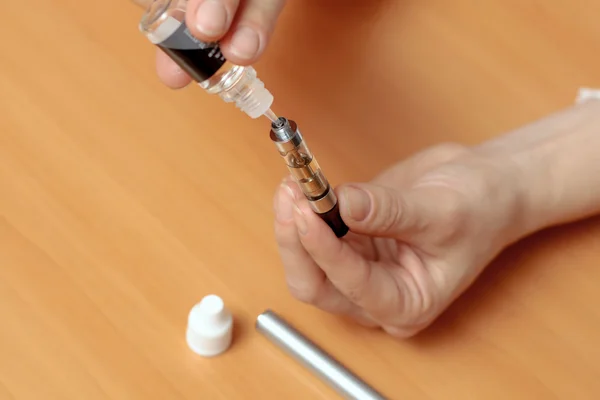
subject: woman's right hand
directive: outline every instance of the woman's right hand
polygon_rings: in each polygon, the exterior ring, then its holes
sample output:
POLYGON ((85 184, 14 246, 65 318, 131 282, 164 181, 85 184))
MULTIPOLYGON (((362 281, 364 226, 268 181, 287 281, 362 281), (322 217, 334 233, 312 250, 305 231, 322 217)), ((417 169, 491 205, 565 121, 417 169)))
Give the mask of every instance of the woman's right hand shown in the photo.
MULTIPOLYGON (((285 4, 285 0, 189 0, 186 13, 186 22, 191 32, 200 40, 208 42, 219 41, 222 53, 231 62, 240 65, 249 65, 259 60, 269 41, 279 16, 285 4)), ((162 51, 157 49, 156 63, 158 75, 162 82, 168 86, 175 89, 185 87, 191 82, 191 78, 162 51)))

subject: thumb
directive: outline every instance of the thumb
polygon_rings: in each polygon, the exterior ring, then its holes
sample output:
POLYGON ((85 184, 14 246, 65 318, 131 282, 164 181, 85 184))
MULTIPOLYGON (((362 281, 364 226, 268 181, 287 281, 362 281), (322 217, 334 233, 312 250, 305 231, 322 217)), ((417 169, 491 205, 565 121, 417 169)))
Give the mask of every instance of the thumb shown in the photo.
POLYGON ((337 190, 340 204, 340 214, 352 232, 374 236, 399 238, 406 237, 414 237, 438 224, 453 203, 448 198, 448 193, 440 188, 428 188, 410 189, 405 192, 387 187, 368 183, 341 185, 337 190))

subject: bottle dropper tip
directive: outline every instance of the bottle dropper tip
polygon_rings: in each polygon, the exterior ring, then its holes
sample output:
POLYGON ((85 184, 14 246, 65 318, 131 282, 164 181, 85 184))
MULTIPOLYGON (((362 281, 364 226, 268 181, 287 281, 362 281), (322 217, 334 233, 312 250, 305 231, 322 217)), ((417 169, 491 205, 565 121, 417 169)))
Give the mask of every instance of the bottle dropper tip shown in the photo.
POLYGON ((268 109, 264 114, 264 116, 268 118, 271 122, 274 122, 278 120, 278 118, 276 114, 270 109, 268 109))

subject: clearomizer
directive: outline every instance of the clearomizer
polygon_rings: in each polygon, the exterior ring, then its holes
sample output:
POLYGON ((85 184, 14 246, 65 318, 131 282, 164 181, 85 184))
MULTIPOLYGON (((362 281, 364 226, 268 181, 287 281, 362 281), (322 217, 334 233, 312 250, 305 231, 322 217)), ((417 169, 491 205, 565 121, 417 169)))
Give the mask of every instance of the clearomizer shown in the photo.
POLYGON ((276 121, 272 122, 270 134, 271 139, 275 144, 281 156, 285 161, 289 171, 301 189, 304 195, 309 201, 311 207, 330 227, 338 237, 343 237, 350 230, 341 218, 337 198, 316 159, 309 149, 295 121, 289 120, 280 116, 276 121))
POLYGON ((145 12, 139 24, 140 30, 149 40, 163 51, 181 67, 196 82, 209 93, 218 95, 226 102, 232 102, 245 113, 252 118, 257 118, 264 115, 272 121, 277 119, 270 109, 274 99, 257 75, 253 67, 234 65, 226 60, 221 51, 218 43, 205 43, 194 37, 186 25, 185 20, 187 0, 133 0, 136 4, 145 7, 145 12))

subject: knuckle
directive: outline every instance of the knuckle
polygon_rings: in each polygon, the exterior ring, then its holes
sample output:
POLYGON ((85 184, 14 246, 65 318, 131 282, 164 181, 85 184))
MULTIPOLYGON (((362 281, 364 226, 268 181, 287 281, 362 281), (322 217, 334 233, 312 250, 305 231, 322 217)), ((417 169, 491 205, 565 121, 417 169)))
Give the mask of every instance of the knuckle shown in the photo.
POLYGON ((437 236, 444 240, 452 240, 457 235, 461 233, 470 213, 470 207, 463 197, 463 196, 458 193, 453 193, 446 196, 440 204, 440 220, 437 226, 437 236))
POLYGON ((406 205, 401 196, 395 193, 389 195, 390 201, 389 207, 390 211, 389 220, 391 225, 389 229, 401 223, 405 218, 406 205))
POLYGON ((367 316, 360 314, 355 314, 350 316, 353 321, 357 324, 363 327, 371 329, 377 328, 381 328, 380 327, 379 323, 375 321, 371 318, 367 316))
POLYGON ((396 338, 403 339, 407 339, 415 337, 421 333, 431 325, 431 321, 427 321, 429 322, 417 323, 404 326, 394 325, 387 325, 382 327, 383 330, 391 336, 396 338))
POLYGON ((340 290, 346 297, 351 302, 366 309, 370 308, 366 301, 368 293, 367 292, 371 286, 370 285, 372 269, 367 265, 356 265, 354 271, 347 276, 339 278, 337 282, 330 278, 332 285, 340 290))
POLYGON ((415 336, 418 332, 413 329, 414 328, 409 328, 393 326, 383 326, 382 328, 386 333, 395 338, 402 339, 408 339, 415 336))
POLYGON ((403 212, 403 208, 401 204, 401 199, 390 190, 386 189, 380 197, 379 201, 375 201, 373 214, 375 218, 374 224, 379 227, 384 232, 391 232, 401 220, 403 212))
POLYGON ((438 313, 439 309, 439 302, 436 295, 432 293, 428 292, 422 295, 420 300, 419 309, 419 314, 423 320, 422 323, 429 323, 430 319, 434 317, 438 313))
POLYGON ((296 281, 287 281, 287 286, 290 293, 295 299, 301 302, 314 305, 317 305, 321 297, 323 284, 311 285, 300 284, 296 281))
POLYGON ((351 288, 346 291, 346 295, 349 300, 354 303, 359 303, 360 301, 363 297, 362 292, 363 294, 363 291, 361 287, 356 286, 351 288))
POLYGON ((458 194, 454 194, 449 195, 442 204, 442 208, 444 220, 449 224, 454 225, 461 222, 469 212, 467 205, 462 196, 458 194))
POLYGON ((278 223, 276 223, 274 227, 274 231, 275 241, 277 245, 280 249, 288 249, 292 247, 293 238, 290 237, 288 228, 278 223))
POLYGON ((368 287, 369 277, 369 271, 368 268, 365 272, 356 277, 352 282, 345 282, 345 283, 336 285, 334 281, 334 286, 346 288, 343 291, 346 297, 352 302, 356 304, 361 305, 364 303, 365 293, 368 287))

